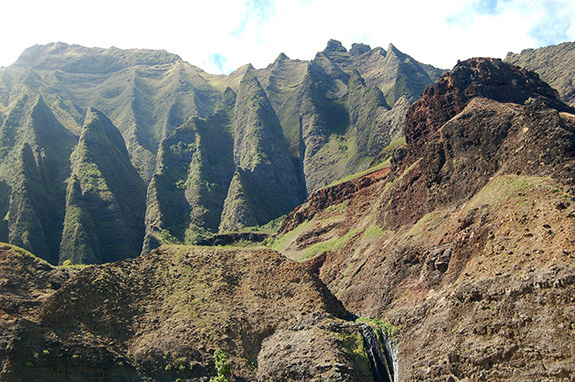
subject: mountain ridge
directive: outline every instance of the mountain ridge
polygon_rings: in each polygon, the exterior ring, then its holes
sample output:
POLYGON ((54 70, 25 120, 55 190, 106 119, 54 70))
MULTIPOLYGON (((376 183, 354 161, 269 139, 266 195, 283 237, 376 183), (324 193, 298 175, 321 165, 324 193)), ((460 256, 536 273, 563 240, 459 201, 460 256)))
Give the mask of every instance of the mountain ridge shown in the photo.
MULTIPOLYGON (((89 210, 89 190, 103 203, 141 206, 146 197, 145 224, 141 224, 142 207, 128 208, 140 218, 125 217, 115 231, 137 224, 148 254, 103 265, 82 267, 55 267, 14 246, 0 244, 0 379, 74 380, 78 379, 138 381, 205 380, 222 372, 221 351, 234 364, 233 377, 238 380, 276 381, 295 380, 371 381, 379 375, 375 365, 383 366, 387 380, 433 381, 534 380, 568 380, 575 373, 572 347, 575 282, 575 112, 537 74, 494 58, 473 58, 462 62, 444 74, 412 105, 405 94, 390 109, 383 88, 371 85, 357 58, 380 53, 358 44, 349 51, 333 40, 315 63, 291 63, 281 56, 264 75, 285 66, 299 74, 296 87, 284 86, 294 79, 270 75, 262 80, 254 68, 243 67, 242 77, 219 84, 223 95, 209 117, 192 116, 163 139, 147 193, 113 122, 103 113, 90 108, 72 157, 65 198, 76 218, 63 220, 75 227, 77 252, 85 245, 78 239, 97 234, 99 224, 120 220, 92 218, 106 209, 89 210), (308 198, 284 219, 277 236, 248 231, 236 235, 237 241, 257 237, 268 249, 249 242, 244 249, 229 245, 235 233, 219 235, 228 247, 163 244, 189 242, 208 230, 220 231, 223 215, 257 222, 255 196, 287 187, 315 184, 308 198), (387 143, 395 131, 384 122, 404 106, 405 137, 393 140, 371 158, 369 141, 383 134, 387 143), (130 176, 141 197, 107 188, 86 189, 90 182, 102 184, 130 176), (284 122, 293 110, 301 121, 297 161, 284 122), (364 161, 366 170, 341 178, 342 169, 364 161), (78 171, 81 166, 98 167, 99 173, 78 171), (332 173, 335 183, 321 186, 329 177, 318 170, 332 173), (97 153, 98 148, 111 155, 78 155, 83 151, 97 153), (255 136, 253 141, 235 135, 248 131, 255 136), (100 176, 115 169, 115 176, 100 176)), ((30 226, 25 237, 39 238, 41 209, 28 207, 48 196, 41 185, 43 160, 49 146, 28 135, 16 147, 4 146, 3 155, 19 157, 13 169, 24 186, 11 188, 14 202, 0 204, 20 211, 18 224, 30 226)), ((18 122, 33 114, 30 108, 13 106, 0 131, 9 143, 12 131, 34 132, 18 122)), ((390 47, 392 62, 400 57, 390 47)), ((96 241, 113 247, 118 242, 96 241)), ((40 111, 48 109, 33 99, 40 111)))
MULTIPOLYGON (((12 188, 15 132, 26 135, 28 128, 22 116, 30 108, 29 101, 41 96, 46 107, 45 113, 31 116, 38 127, 54 119, 67 130, 72 146, 82 145, 88 116, 96 109, 121 133, 110 136, 109 149, 122 151, 118 160, 130 174, 126 179, 136 179, 129 166, 136 168, 140 181, 132 180, 133 188, 141 181, 147 187, 146 213, 141 213, 141 207, 131 208, 141 220, 136 236, 141 237, 140 249, 145 252, 163 243, 193 244, 219 232, 242 229, 247 225, 261 225, 288 213, 311 192, 344 176, 363 168, 391 142, 401 136, 406 107, 418 97, 424 83, 430 85, 441 70, 422 65, 391 46, 389 51, 358 44, 349 51, 339 42, 332 40, 312 61, 292 60, 282 54, 266 68, 258 69, 246 64, 228 76, 209 74, 166 51, 88 48, 60 43, 31 47, 24 52, 16 64, 0 70, 0 110, 3 122, 0 127, 4 150, 9 152, 0 180, 12 188), (174 140, 186 127, 196 129, 185 148, 174 140), (167 201, 169 195, 179 198, 177 204, 167 201), (125 166, 126 147, 131 165, 125 166), (217 141, 222 143, 221 159, 217 141), (229 158, 230 141, 234 150, 229 158), (174 213, 163 213, 164 206, 174 213)), ((106 239, 90 232, 98 227, 97 221, 88 219, 83 206, 91 208, 89 203, 68 206, 75 212, 68 214, 62 202, 68 182, 71 200, 78 201, 77 181, 85 194, 87 180, 72 170, 76 160, 63 158, 62 170, 69 175, 59 180, 57 214, 74 220, 53 225, 60 236, 66 226, 66 239, 84 248, 100 246, 89 237, 114 242, 120 239, 111 229, 106 239)), ((79 262, 106 261, 137 255, 134 244, 127 253, 101 257, 73 255, 76 246, 63 243, 60 247, 66 254, 51 253, 51 263, 74 259, 79 262)), ((0 207, 7 205, 11 190, 0 196, 0 207)), ((116 177, 109 165, 109 173, 100 175, 104 185, 107 176, 116 177)), ((15 237, 3 233, 0 240, 9 241, 15 237)), ((97 155, 92 160, 104 159, 97 155)))

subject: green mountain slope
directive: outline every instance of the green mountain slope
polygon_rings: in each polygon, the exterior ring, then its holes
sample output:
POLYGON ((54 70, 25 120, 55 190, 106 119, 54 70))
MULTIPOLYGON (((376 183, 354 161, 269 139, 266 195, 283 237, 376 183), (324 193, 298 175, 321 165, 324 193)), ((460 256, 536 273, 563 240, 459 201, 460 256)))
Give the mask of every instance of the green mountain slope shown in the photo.
POLYGON ((229 105, 222 105, 215 115, 206 119, 192 118, 173 132, 168 138, 163 141, 159 151, 157 169, 148 187, 146 218, 146 236, 143 252, 156 247, 161 243, 194 243, 208 232, 217 233, 224 203, 234 170, 233 151, 232 111, 231 106, 235 101, 235 96, 230 89, 228 96, 229 105))
POLYGON ((46 238, 36 235, 38 254, 53 263, 69 259, 75 262, 99 262, 126 257, 168 242, 191 243, 219 231, 234 231, 247 226, 264 224, 288 212, 313 191, 364 167, 390 143, 402 135, 405 110, 442 71, 419 63, 391 46, 388 50, 355 44, 349 51, 334 39, 311 61, 293 60, 282 54, 266 68, 256 69, 247 64, 229 75, 211 75, 165 51, 88 48, 60 43, 34 46, 26 50, 14 65, 0 69, 0 155, 5 159, 0 165, 0 215, 6 217, 0 227, 0 239, 11 240, 33 251, 32 245, 18 239, 25 231, 21 213, 29 217, 33 229, 43 231, 46 238), (37 169, 23 168, 22 146, 27 141, 34 154, 37 169), (34 116, 34 133, 28 116, 40 96, 44 117, 34 116), (128 236, 126 247, 114 247, 120 234, 128 236), (146 189, 146 214, 142 213, 142 183, 146 189), (35 134, 48 143, 36 150, 35 134), (65 135, 62 147, 48 142, 65 135), (25 214, 28 205, 33 206, 34 214, 25 214), (136 189, 134 197, 128 197, 131 188, 136 189), (42 191, 30 193, 28 186, 42 191), (44 151, 47 162, 41 163, 44 151), (79 142, 71 158, 71 150, 79 142))
POLYGON ((64 217, 65 189, 65 181, 69 174, 69 157, 76 138, 58 122, 41 97, 34 98, 24 95, 9 111, 8 116, 0 129, 0 139, 2 160, 0 164, 0 189, 2 202, 4 220, 0 230, 1 240, 21 246, 52 262, 58 262, 61 227, 64 217))
POLYGON ((86 48, 81 46, 57 43, 28 48, 15 64, 3 70, 0 81, 8 93, 2 100, 5 106, 23 91, 42 95, 62 123, 72 131, 79 135, 88 107, 94 107, 105 113, 122 132, 133 163, 144 179, 149 179, 154 169, 156 152, 161 141, 192 115, 205 117, 212 114, 218 92, 212 88, 202 76, 203 71, 183 61, 177 56, 163 51, 86 48))
MULTIPOLYGON (((247 73, 241 83, 236 100, 234 120, 234 162, 236 169, 234 177, 239 179, 235 186, 242 185, 245 201, 239 201, 239 205, 242 211, 247 207, 246 215, 251 216, 256 225, 262 225, 290 211, 303 199, 304 193, 288 151, 288 146, 278 119, 272 106, 258 80, 252 73, 247 73)), ((243 224, 234 223, 235 218, 239 222, 242 218, 241 214, 235 208, 235 203, 224 205, 220 228, 221 232, 241 228, 243 224)), ((228 194, 228 198, 236 200, 238 196, 234 194, 236 186, 228 194)))
POLYGON ((88 109, 86 120, 79 142, 71 156, 72 177, 68 189, 66 201, 66 214, 62 239, 60 261, 70 260, 74 263, 102 263, 135 256, 140 253, 144 233, 145 185, 132 165, 121 134, 104 114, 95 109, 88 109))

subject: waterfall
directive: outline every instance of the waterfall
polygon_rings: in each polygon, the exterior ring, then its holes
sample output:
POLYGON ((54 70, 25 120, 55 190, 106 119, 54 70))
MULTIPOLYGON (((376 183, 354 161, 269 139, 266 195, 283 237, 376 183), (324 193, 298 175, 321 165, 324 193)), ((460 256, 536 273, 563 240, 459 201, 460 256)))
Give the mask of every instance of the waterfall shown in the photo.
POLYGON ((358 326, 364 339, 364 343, 368 357, 370 361, 374 382, 398 382, 397 369, 397 356, 390 340, 380 328, 378 328, 383 339, 383 347, 379 341, 376 334, 373 329, 369 324, 363 323, 358 326))
POLYGON ((389 369, 391 377, 391 382, 399 382, 399 369, 397 353, 397 349, 394 347, 392 342, 382 329, 378 328, 381 334, 383 341, 384 352, 389 369))

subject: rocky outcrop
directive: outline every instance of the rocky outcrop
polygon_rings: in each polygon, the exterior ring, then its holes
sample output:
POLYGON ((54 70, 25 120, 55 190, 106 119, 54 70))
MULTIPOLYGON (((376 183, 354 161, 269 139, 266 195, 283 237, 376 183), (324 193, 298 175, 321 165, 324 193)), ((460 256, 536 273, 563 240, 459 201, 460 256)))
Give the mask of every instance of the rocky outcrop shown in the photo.
POLYGON ((406 164, 410 164, 420 156, 422 148, 429 136, 438 131, 441 126, 462 111, 472 98, 478 97, 487 98, 502 103, 514 103, 522 105, 529 97, 540 97, 546 105, 560 111, 574 111, 560 101, 558 93, 547 84, 539 79, 538 75, 521 68, 506 64, 499 59, 477 58, 461 62, 451 71, 441 77, 435 85, 426 89, 421 99, 412 105, 408 111, 405 132, 407 148, 412 160, 407 160, 406 164))
POLYGON ((324 381, 373 381, 368 361, 357 324, 317 315, 305 319, 290 328, 279 330, 262 342, 262 348, 258 356, 258 381, 275 381, 279 382, 289 380, 324 381))
POLYGON ((198 245, 203 246, 221 246, 232 245, 244 242, 247 243, 259 243, 269 238, 269 235, 265 233, 255 232, 233 232, 229 233, 217 234, 203 240, 198 243, 198 245))

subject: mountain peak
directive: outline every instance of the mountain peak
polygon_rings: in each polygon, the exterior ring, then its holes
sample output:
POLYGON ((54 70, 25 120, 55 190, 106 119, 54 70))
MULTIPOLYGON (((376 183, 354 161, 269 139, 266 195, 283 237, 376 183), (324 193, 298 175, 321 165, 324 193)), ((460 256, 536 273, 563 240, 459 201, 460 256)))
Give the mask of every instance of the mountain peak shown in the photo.
POLYGON ((365 44, 361 43, 353 43, 351 48, 349 52, 352 56, 359 56, 371 51, 371 49, 370 45, 365 44))
POLYGON ((277 61, 275 62, 287 60, 290 58, 287 55, 282 52, 282 53, 279 54, 275 61, 277 61))
POLYGON ((325 47, 324 52, 343 52, 343 53, 347 52, 347 49, 343 46, 341 42, 333 39, 330 39, 327 44, 326 49, 325 47))
POLYGON ((105 48, 90 48, 78 45, 71 45, 61 42, 42 45, 35 45, 25 50, 20 56, 14 65, 18 66, 31 67, 47 70, 61 70, 74 73, 109 73, 114 72, 138 65, 158 65, 173 64, 182 60, 179 56, 163 50, 141 49, 120 49, 115 47, 105 48))
POLYGON ((480 97, 489 99, 502 103, 513 103, 522 105, 530 98, 540 99, 545 105, 560 111, 573 112, 572 108, 564 104, 560 99, 557 91, 541 80, 537 74, 494 58, 472 58, 458 63, 453 69, 442 76, 436 84, 426 89, 421 98, 410 107, 407 113, 405 132, 409 152, 417 157, 427 137, 435 132, 445 123, 463 110, 472 99, 480 97))
POLYGON ((390 55, 395 56, 402 60, 408 56, 406 55, 402 52, 395 46, 391 43, 388 46, 387 54, 392 54, 390 55))

